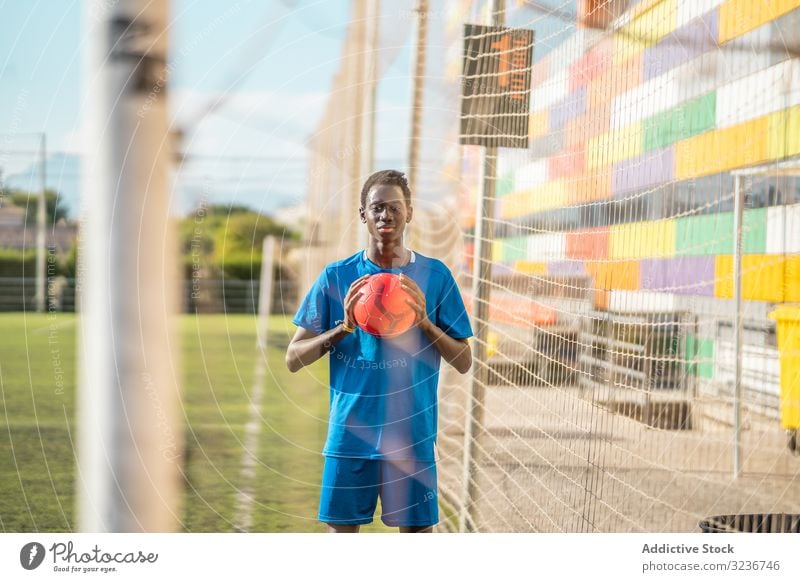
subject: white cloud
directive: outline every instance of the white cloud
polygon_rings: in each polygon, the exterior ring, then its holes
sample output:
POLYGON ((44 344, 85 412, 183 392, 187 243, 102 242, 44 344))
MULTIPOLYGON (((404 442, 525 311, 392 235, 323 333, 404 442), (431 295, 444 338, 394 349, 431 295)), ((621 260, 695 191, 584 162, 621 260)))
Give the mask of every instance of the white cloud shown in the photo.
POLYGON ((220 146, 226 155, 286 155, 293 151, 299 154, 304 149, 303 144, 314 131, 326 105, 328 92, 314 92, 294 94, 279 93, 268 91, 240 91, 228 96, 218 93, 199 92, 194 90, 175 90, 172 95, 172 107, 175 126, 183 128, 189 142, 184 145, 194 153, 221 155, 220 146), (223 104, 203 118, 202 112, 214 107, 215 101, 224 100, 223 104))

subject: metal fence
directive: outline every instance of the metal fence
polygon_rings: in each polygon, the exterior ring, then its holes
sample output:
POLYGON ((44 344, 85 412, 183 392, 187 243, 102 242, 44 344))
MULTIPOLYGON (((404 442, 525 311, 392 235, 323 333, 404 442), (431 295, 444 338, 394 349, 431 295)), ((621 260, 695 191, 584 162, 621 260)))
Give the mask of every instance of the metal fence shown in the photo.
MULTIPOLYGON (((183 281, 182 311, 186 313, 258 313, 259 280, 211 279, 195 279, 183 281)), ((0 311, 36 311, 35 295, 36 289, 35 278, 18 278, 0 277, 0 311)), ((72 278, 58 277, 51 277, 47 279, 46 290, 47 294, 46 307, 47 312, 76 312, 76 280, 72 278)), ((288 280, 277 280, 274 285, 271 312, 277 314, 291 314, 297 306, 297 298, 298 292, 296 282, 288 280)))

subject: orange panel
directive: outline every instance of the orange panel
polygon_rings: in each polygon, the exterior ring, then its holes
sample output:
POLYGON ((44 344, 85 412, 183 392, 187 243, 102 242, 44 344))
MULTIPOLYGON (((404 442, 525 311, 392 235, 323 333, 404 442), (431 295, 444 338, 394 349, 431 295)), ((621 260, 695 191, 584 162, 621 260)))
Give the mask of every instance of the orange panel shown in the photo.
POLYGON ((595 289, 594 296, 594 308, 600 310, 606 310, 608 309, 610 293, 609 291, 600 289, 595 289))
POLYGON ((608 256, 609 250, 609 233, 608 229, 586 229, 588 230, 575 231, 567 233, 566 238, 566 257, 573 259, 589 259, 591 260, 604 259, 608 256))
POLYGON ((498 294, 494 294, 491 299, 490 316, 491 321, 525 326, 530 324, 543 325, 552 325, 556 323, 557 313, 555 309, 534 300, 510 296, 505 296, 498 294))
POLYGON ((632 260, 620 261, 586 261, 586 270, 594 279, 596 289, 615 290, 638 290, 640 287, 640 265, 639 261, 632 260))
POLYGON ((567 181, 567 198, 570 203, 578 203, 606 199, 610 197, 612 193, 612 174, 611 167, 607 167, 592 171, 592 173, 585 173, 576 177, 572 178, 567 181))
POLYGON ((574 63, 570 67, 570 90, 573 91, 590 82, 602 74, 610 67, 613 57, 612 53, 613 49, 613 44, 608 42, 601 42, 593 47, 574 63))
POLYGON ((565 149, 557 155, 548 158, 548 178, 552 180, 565 177, 575 176, 582 173, 585 168, 585 146, 581 144, 571 147, 565 149))

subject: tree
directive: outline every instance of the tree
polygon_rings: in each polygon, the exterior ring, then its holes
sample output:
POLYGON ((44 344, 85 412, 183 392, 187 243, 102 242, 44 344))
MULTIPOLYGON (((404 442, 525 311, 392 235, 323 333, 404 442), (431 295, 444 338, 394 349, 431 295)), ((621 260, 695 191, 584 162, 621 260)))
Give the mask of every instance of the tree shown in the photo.
MULTIPOLYGON (((25 219, 26 224, 31 225, 36 224, 37 218, 38 206, 40 193, 17 190, 14 190, 9 193, 8 198, 11 204, 26 210, 25 219)), ((61 219, 68 220, 68 208, 63 204, 63 199, 58 192, 48 189, 45 190, 46 212, 46 224, 52 225, 61 219)))
POLYGON ((226 277, 246 279, 258 278, 260 271, 262 244, 264 237, 271 235, 287 240, 298 240, 300 235, 269 216, 257 213, 245 206, 237 205, 213 205, 196 208, 190 216, 183 218, 179 227, 181 249, 184 255, 185 272, 191 273, 199 269, 214 273, 224 273, 226 277))

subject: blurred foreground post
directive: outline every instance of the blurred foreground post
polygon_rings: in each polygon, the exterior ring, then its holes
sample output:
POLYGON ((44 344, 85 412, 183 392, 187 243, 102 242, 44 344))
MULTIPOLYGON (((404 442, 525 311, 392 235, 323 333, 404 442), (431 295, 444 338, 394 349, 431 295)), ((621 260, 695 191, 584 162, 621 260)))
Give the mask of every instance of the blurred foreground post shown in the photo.
POLYGON ((179 371, 173 355, 179 352, 171 330, 177 305, 177 263, 169 212, 169 183, 170 143, 167 118, 166 62, 169 1, 123 0, 113 3, 91 0, 86 3, 84 26, 88 43, 84 54, 86 134, 86 163, 83 188, 86 198, 79 268, 79 325, 78 504, 78 530, 108 532, 172 531, 178 528, 183 443, 180 425, 179 371))
MULTIPOLYGON (((477 529, 474 520, 474 506, 478 495, 477 480, 479 450, 476 444, 484 427, 485 390, 488 383, 488 371, 487 354, 489 307, 491 299, 492 250, 494 234, 497 163, 497 146, 487 146, 482 149, 482 180, 477 202, 472 284, 473 326, 474 338, 472 342, 473 362, 467 405, 467 414, 465 425, 463 463, 463 496, 459 520, 461 533, 477 529)), ((492 26, 502 27, 505 23, 505 0, 493 0, 489 5, 492 26)))

